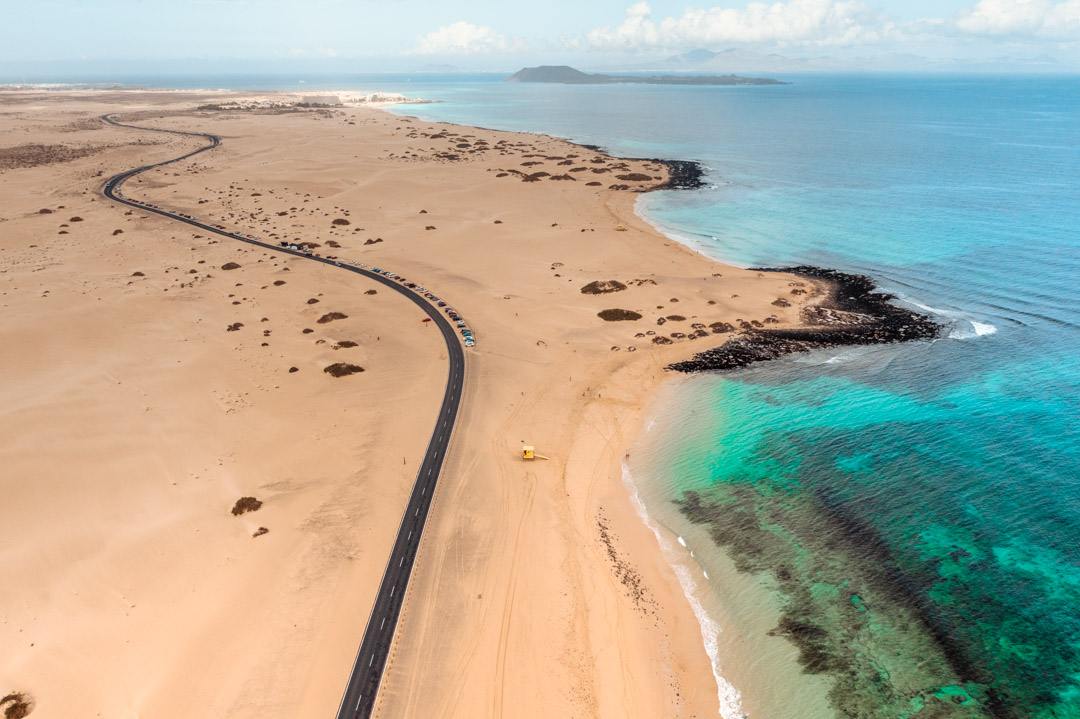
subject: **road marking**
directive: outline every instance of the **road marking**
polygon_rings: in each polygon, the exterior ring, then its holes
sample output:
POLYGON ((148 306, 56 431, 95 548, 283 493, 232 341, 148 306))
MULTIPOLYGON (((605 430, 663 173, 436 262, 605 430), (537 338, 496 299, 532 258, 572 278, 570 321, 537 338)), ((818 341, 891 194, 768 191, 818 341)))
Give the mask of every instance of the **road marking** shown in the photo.
MULTIPOLYGON (((204 138, 212 142, 210 146, 193 151, 174 159, 153 165, 141 167, 109 180, 106 186, 110 198, 130 207, 182 222, 228 238, 304 259, 314 259, 324 264, 331 264, 329 259, 307 257, 283 250, 272 244, 250 239, 240 232, 219 230, 200 218, 179 218, 177 211, 150 207, 128 200, 118 188, 125 181, 144 171, 175 163, 221 145, 220 138, 206 133, 187 133, 151 128, 135 128, 145 130, 204 138)), ((390 281, 375 276, 363 268, 345 267, 355 272, 367 275, 387 286, 411 297, 419 304, 425 304, 390 281)), ((439 323, 447 342, 456 337, 451 326, 443 316, 434 314, 429 308, 428 314, 439 323)), ((454 342, 450 359, 451 367, 461 371, 462 349, 454 342)), ((460 399, 456 382, 452 382, 447 396, 448 404, 456 404, 460 399)), ((440 466, 439 458, 440 450, 436 450, 426 474, 430 478, 434 469, 440 466)), ((442 419, 442 430, 446 430, 448 423, 456 414, 448 409, 442 419)), ((359 693, 355 708, 357 713, 365 695, 359 693)), ((121 127, 126 126, 105 116, 107 122, 121 127)), ((448 440, 446 435, 440 435, 437 442, 444 443, 448 440)), ((380 630, 384 629, 387 622, 385 616, 381 622, 380 630)), ((373 667, 373 662, 376 655, 372 654, 369 660, 369 667, 373 667)), ((394 596, 396 585, 390 587, 390 597, 394 596)), ((422 505, 414 511, 414 517, 418 517, 419 509, 427 505, 422 505)), ((421 494, 426 496, 426 483, 421 489, 421 494)), ((399 567, 403 567, 404 555, 399 559, 399 567)), ((407 537, 410 541, 414 530, 410 530, 407 537)))

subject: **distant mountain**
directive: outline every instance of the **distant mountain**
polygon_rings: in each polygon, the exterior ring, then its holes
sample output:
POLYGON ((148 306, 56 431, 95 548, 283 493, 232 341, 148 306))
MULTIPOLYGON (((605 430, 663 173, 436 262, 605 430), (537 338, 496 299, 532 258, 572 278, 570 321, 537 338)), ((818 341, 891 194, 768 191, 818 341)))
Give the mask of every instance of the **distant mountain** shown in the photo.
POLYGON ((587 74, 568 66, 540 66, 532 68, 524 68, 508 78, 506 81, 571 84, 653 84, 676 85, 763 85, 786 84, 772 78, 751 78, 732 75, 695 75, 691 76, 659 75, 650 76, 630 75, 587 74))

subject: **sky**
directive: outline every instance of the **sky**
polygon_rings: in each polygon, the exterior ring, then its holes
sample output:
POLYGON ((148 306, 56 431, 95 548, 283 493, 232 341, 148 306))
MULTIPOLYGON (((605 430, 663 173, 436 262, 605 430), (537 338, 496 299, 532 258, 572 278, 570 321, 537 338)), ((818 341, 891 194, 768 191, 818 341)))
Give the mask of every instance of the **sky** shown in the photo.
POLYGON ((585 69, 644 66, 661 58, 699 48, 715 51, 732 48, 797 57, 869 57, 897 53, 936 58, 1052 57, 1064 65, 1080 69, 1080 0, 781 0, 777 2, 654 0, 544 0, 541 4, 494 0, 177 0, 0 0, 4 42, 0 44, 0 69, 130 67, 187 69, 196 67, 232 71, 311 66, 366 72, 418 70, 429 65, 446 64, 469 70, 513 70, 528 64, 568 64, 585 69))

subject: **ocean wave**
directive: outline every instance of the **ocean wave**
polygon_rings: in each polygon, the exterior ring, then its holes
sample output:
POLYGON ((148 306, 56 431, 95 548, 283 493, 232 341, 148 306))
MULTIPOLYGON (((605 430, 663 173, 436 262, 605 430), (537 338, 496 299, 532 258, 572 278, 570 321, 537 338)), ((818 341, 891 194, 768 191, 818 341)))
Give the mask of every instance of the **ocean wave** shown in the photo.
POLYGON ((634 213, 660 234, 691 249, 696 252, 712 260, 733 266, 746 268, 748 266, 727 258, 722 257, 719 252, 720 248, 719 244, 723 242, 721 238, 705 233, 698 234, 691 231, 678 229, 668 226, 649 214, 647 205, 651 202, 646 195, 640 195, 634 203, 634 213))
POLYGON ((998 331, 997 327, 991 324, 973 319, 956 310, 949 310, 937 308, 924 304, 905 296, 900 296, 903 301, 931 314, 949 319, 954 325, 947 337, 951 339, 964 340, 993 334, 998 331))
MULTIPOLYGON (((699 623, 705 648, 709 658, 718 689, 719 715, 725 719, 745 719, 741 704, 741 693, 722 676, 719 658, 719 635, 722 630, 720 626, 707 612, 697 596, 698 586, 685 563, 678 561, 678 554, 671 542, 666 539, 659 525, 651 518, 641 498, 628 467, 622 463, 622 478, 638 516, 642 521, 654 534, 660 547, 665 560, 675 573, 699 623)), ((679 535, 678 543, 686 548, 685 540, 679 535)))

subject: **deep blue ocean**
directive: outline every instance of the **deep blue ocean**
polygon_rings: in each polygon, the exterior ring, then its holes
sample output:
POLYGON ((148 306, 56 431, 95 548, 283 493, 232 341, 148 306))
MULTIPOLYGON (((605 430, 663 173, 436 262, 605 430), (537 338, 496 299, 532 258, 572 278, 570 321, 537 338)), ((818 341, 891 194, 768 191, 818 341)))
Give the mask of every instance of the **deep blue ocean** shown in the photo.
MULTIPOLYGON (((825 352, 684 382, 677 394, 694 413, 673 406, 662 416, 664 501, 679 509, 673 522, 696 526, 777 597, 783 612, 773 631, 797 647, 802 670, 830 679, 830 712, 846 717, 1080 717, 1080 77, 803 75, 784 86, 709 87, 532 85, 504 83, 491 76, 396 76, 308 79, 304 86, 396 90, 442 103, 399 107, 398 113, 493 128, 545 132, 631 156, 699 160, 708 170, 706 190, 650 194, 640 208, 651 221, 714 258, 746 266, 818 265, 867 274, 909 306, 922 307, 948 326, 939 341, 825 352)), ((290 90, 295 80, 262 80, 290 90)), ((197 87, 244 85, 191 81, 197 87)))
POLYGON ((933 343, 824 353, 691 381, 678 392, 701 408, 688 423, 676 407, 665 416, 679 427, 664 443, 667 494, 746 570, 768 578, 785 610, 776 630, 798 646, 803 670, 832 677, 831 706, 839 717, 909 716, 1080 717, 1080 77, 864 76, 796 76, 792 85, 759 87, 559 86, 479 82, 405 89, 445 103, 401 108, 399 112, 487 127, 541 131, 633 156, 694 159, 709 167, 709 189, 649 196, 642 210, 658 225, 712 256, 746 266, 820 265, 867 274, 907 303, 920 306, 947 324, 946 335, 933 343))

